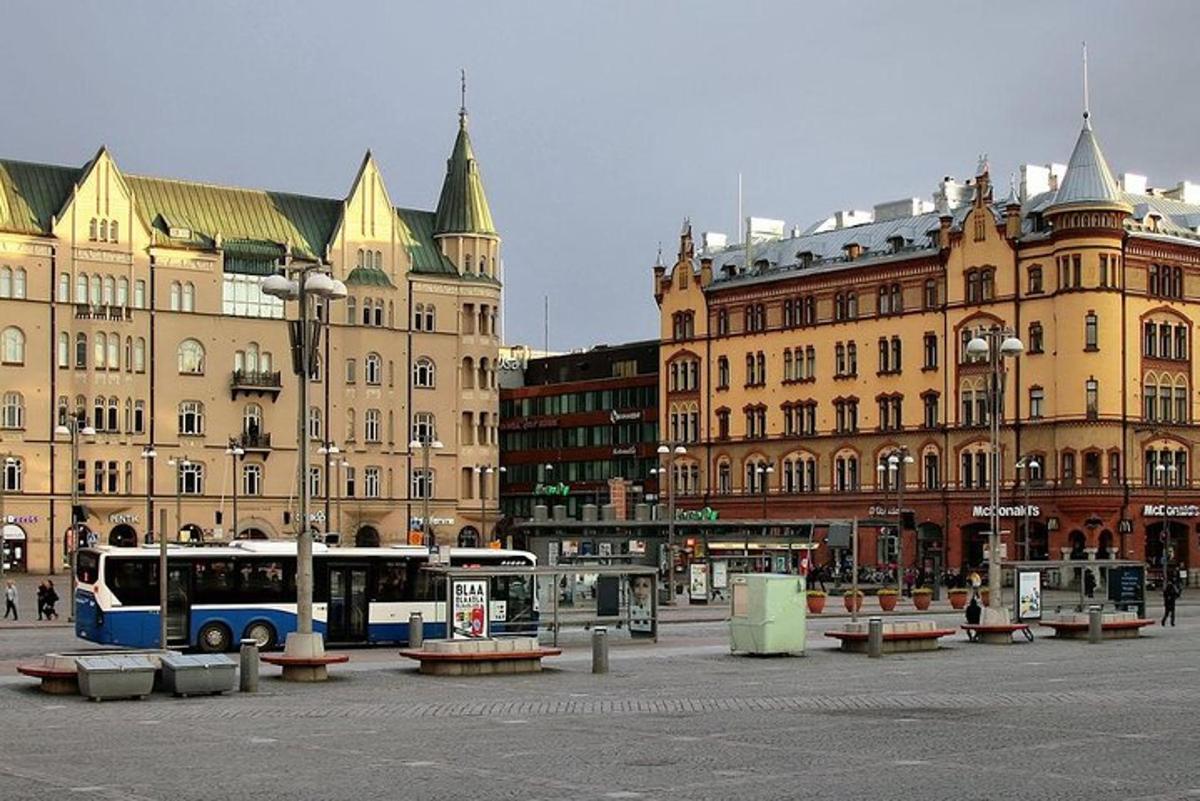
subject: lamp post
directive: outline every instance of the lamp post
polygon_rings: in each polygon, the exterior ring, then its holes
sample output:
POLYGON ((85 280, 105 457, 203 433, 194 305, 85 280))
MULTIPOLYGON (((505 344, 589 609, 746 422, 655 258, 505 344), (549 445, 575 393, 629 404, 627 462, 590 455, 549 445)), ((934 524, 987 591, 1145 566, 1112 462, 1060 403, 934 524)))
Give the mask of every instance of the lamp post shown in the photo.
MULTIPOLYGON (((165 531, 159 533, 159 558, 160 648, 166 649, 168 644, 168 590, 169 582, 167 552, 168 548, 168 539, 165 531)), ((181 513, 182 469, 190 465, 188 458, 185 454, 182 458, 171 458, 167 462, 175 468, 176 489, 175 496, 177 540, 182 528, 181 513)))
MULTIPOLYGON (((1174 463, 1167 465, 1160 461, 1155 468, 1155 473, 1162 487, 1163 493, 1161 533, 1160 532, 1161 554, 1164 588, 1169 578, 1169 567, 1170 563, 1169 550, 1171 539, 1170 533, 1169 496, 1168 492, 1170 484, 1174 482, 1177 471, 1174 463)), ((1167 457, 1165 450, 1162 456, 1167 457)))
MULTIPOLYGON (((327 441, 318 449, 318 454, 325 457, 325 469, 324 474, 326 481, 325 487, 329 487, 328 481, 331 471, 331 461, 336 461, 341 451, 337 446, 327 441)), ((325 504, 324 512, 325 520, 325 533, 327 536, 330 532, 331 510, 330 506, 331 502, 330 493, 326 491, 324 500, 325 504)), ((340 485, 340 466, 338 472, 338 482, 340 485)), ((341 533, 339 521, 338 533, 340 538, 341 533)))
POLYGON ((157 453, 152 444, 143 448, 141 455, 146 464, 145 492, 146 498, 146 525, 145 542, 154 543, 156 535, 153 530, 153 499, 152 490, 154 463, 157 453))
POLYGON ((1030 505, 1030 492, 1032 481, 1040 476, 1040 463, 1034 455, 1025 455, 1015 465, 1017 473, 1021 478, 1024 492, 1023 509, 1023 537, 1021 553, 1024 561, 1029 561, 1030 522, 1031 518, 1030 505))
POLYGON ((672 447, 666 444, 662 444, 657 448, 657 452, 660 457, 667 456, 668 515, 668 555, 667 584, 668 590, 667 605, 675 605, 675 578, 674 574, 675 560, 675 501, 676 489, 675 462, 677 457, 687 454, 687 449, 682 445, 676 445, 672 447))
POLYGON ((885 489, 884 498, 884 506, 886 511, 889 487, 895 487, 897 501, 895 539, 895 574, 897 595, 902 596, 903 544, 903 497, 906 481, 906 466, 913 464, 914 460, 907 448, 902 446, 889 452, 885 458, 877 467, 885 489))
POLYGON ((17 465, 17 460, 7 453, 3 459, 3 474, 0 478, 0 580, 4 579, 7 556, 7 542, 6 538, 7 520, 5 513, 5 496, 7 489, 9 467, 17 465))
MULTIPOLYGON (((69 553, 70 586, 71 590, 70 602, 68 608, 68 621, 74 621, 76 578, 75 564, 79 538, 79 522, 76 518, 76 510, 79 505, 80 485, 80 473, 78 465, 79 436, 94 436, 96 432, 94 428, 88 425, 78 416, 70 416, 63 424, 56 427, 55 432, 56 436, 69 436, 71 447, 71 524, 70 528, 71 540, 67 549, 69 553)), ((50 562, 51 572, 53 572, 54 554, 51 554, 50 562)))
POLYGON ((444 444, 438 439, 423 439, 411 440, 409 444, 410 451, 420 449, 422 453, 422 467, 425 480, 422 495, 422 532, 426 547, 434 548, 433 530, 430 519, 430 504, 432 492, 432 486, 429 480, 430 470, 430 451, 444 448, 444 444))
POLYGON ((490 476, 497 472, 504 473, 507 469, 503 467, 496 468, 490 465, 475 465, 474 471, 480 478, 481 522, 481 535, 485 543, 491 540, 487 532, 486 488, 490 482, 490 476))
POLYGON ((239 480, 238 461, 246 452, 235 439, 231 438, 225 453, 231 457, 232 469, 232 516, 231 527, 232 531, 231 540, 236 539, 238 534, 238 510, 239 480))
POLYGON ((763 463, 759 463, 755 468, 759 483, 759 487, 762 497, 762 515, 764 535, 767 533, 767 503, 769 488, 769 477, 774 471, 773 465, 763 463))
POLYGON ((293 372, 298 376, 297 462, 298 518, 296 526, 297 550, 297 626, 295 632, 288 635, 284 654, 301 659, 323 654, 323 637, 313 631, 312 594, 313 590, 312 540, 308 530, 309 485, 308 478, 308 385, 316 365, 321 322, 309 323, 309 303, 312 298, 335 300, 344 299, 348 294, 345 284, 329 275, 326 266, 318 262, 289 265, 285 274, 273 274, 262 279, 260 289, 263 294, 283 300, 297 300, 298 320, 289 322, 293 372))
POLYGON ((336 515, 336 519, 339 536, 341 536, 343 531, 342 525, 341 506, 341 502, 344 489, 342 482, 342 468, 350 468, 350 463, 343 457, 337 462, 336 515))
POLYGON ((1007 369, 1005 359, 1018 357, 1024 350, 1023 344, 1011 329, 996 326, 980 332, 966 344, 966 356, 970 361, 987 362, 990 368, 988 389, 990 436, 989 493, 989 542, 988 577, 989 597, 987 623, 1007 622, 1008 614, 1002 602, 1001 591, 999 512, 999 493, 1002 476, 1002 464, 1000 458, 1000 424, 1004 409, 1004 395, 1007 369))

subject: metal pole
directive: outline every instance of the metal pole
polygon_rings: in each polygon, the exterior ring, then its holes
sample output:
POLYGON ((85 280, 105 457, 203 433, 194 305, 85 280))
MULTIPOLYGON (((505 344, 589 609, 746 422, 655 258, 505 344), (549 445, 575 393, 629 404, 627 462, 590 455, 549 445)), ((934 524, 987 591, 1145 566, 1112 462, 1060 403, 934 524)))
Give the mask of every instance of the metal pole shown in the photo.
POLYGON ((903 515, 903 498, 905 474, 904 449, 897 453, 898 462, 896 471, 897 481, 896 492, 897 496, 896 555, 896 581, 897 597, 902 599, 903 541, 902 531, 903 515))
POLYGON ((1029 560, 1030 520, 1030 482, 1032 478, 1033 468, 1034 462, 1030 461, 1026 464, 1024 475, 1024 529, 1022 553, 1022 558, 1025 562, 1029 560))
POLYGON ((232 492, 232 516, 231 527, 232 533, 229 539, 232 540, 237 538, 238 532, 238 507, 239 483, 240 477, 238 467, 238 460, 239 456, 237 452, 240 446, 234 443, 231 455, 233 471, 232 492))
MULTIPOLYGON (((330 495, 331 473, 331 465, 330 460, 332 447, 327 437, 323 445, 326 451, 325 460, 325 469, 323 479, 325 492, 324 505, 324 531, 327 540, 330 532, 331 518, 331 500, 330 495)), ((328 415, 328 403, 324 411, 324 424, 327 428, 329 424, 328 415)), ((329 382, 329 376, 325 375, 326 386, 329 382)), ((325 304, 326 312, 328 312, 328 303, 325 304)), ((327 359, 326 370, 328 371, 329 367, 327 359)), ((325 335, 328 339, 328 331, 325 335)))
POLYGON ((5 574, 6 552, 7 548, 5 534, 6 536, 7 521, 4 504, 7 481, 7 471, 9 464, 13 461, 10 455, 6 455, 3 460, 3 474, 0 478, 0 581, 3 581, 5 574))
POLYGON ((991 409, 990 430, 989 503, 989 522, 990 526, 989 539, 990 552, 988 568, 989 608, 1001 609, 1000 588, 999 517, 1000 456, 1000 417, 1003 407, 1002 390, 1000 380, 1003 356, 999 353, 1002 334, 999 328, 993 328, 989 333, 989 357, 991 361, 991 383, 990 390, 991 409))
POLYGON ((339 457, 337 464, 336 511, 336 520, 339 537, 344 543, 344 533, 342 527, 341 504, 341 500, 343 492, 342 475, 342 459, 339 457))
POLYGON ((299 335, 300 373, 299 378, 297 436, 298 457, 297 461, 299 513, 296 531, 297 541, 297 633, 303 636, 313 634, 313 613, 312 606, 313 586, 312 543, 308 530, 309 487, 308 482, 308 442, 307 433, 308 411, 308 385, 310 378, 310 362, 308 320, 308 297, 306 286, 311 267, 303 267, 298 274, 299 335))
MULTIPOLYGON (((70 577, 70 598, 68 606, 68 622, 74 621, 74 613, 76 584, 75 555, 78 548, 79 528, 76 518, 76 511, 79 501, 78 439, 80 430, 78 416, 70 419, 71 449, 71 482, 72 480, 70 523, 71 538, 68 549, 68 558, 70 577)), ((51 563, 55 560, 52 554, 51 563)))
POLYGON ((428 483, 431 441, 422 441, 422 458, 424 480, 422 498, 423 514, 422 525, 427 548, 433 548, 435 544, 433 540, 433 532, 430 519, 430 489, 428 483))
POLYGON ((851 621, 856 623, 858 610, 858 580, 857 576, 858 566, 858 521, 855 517, 852 522, 852 540, 851 544, 852 556, 852 584, 851 621))
MULTIPOLYGON (((159 591, 159 641, 160 649, 166 650, 168 646, 169 581, 168 568, 168 540, 165 531, 159 533, 158 551, 159 591)), ((175 458, 177 536, 181 526, 180 516, 181 502, 181 473, 182 467, 186 461, 186 456, 175 458)))
POLYGON ((671 606, 675 605, 675 488, 676 480, 674 468, 675 456, 673 451, 668 457, 668 561, 667 578, 668 582, 667 605, 671 606))

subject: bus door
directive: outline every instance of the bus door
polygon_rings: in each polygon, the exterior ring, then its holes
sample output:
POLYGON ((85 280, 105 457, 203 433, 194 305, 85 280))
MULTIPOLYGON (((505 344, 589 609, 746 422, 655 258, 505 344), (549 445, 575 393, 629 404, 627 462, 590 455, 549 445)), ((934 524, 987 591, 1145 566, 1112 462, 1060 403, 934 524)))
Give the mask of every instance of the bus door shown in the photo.
POLYGON ((366 642, 368 633, 368 600, 367 585, 368 569, 366 565, 332 563, 328 568, 329 593, 328 602, 327 639, 331 642, 343 643, 366 642))
POLYGON ((188 562, 173 561, 168 564, 167 573, 167 636, 170 643, 180 642, 185 643, 190 642, 190 609, 192 594, 192 575, 191 566, 188 562))

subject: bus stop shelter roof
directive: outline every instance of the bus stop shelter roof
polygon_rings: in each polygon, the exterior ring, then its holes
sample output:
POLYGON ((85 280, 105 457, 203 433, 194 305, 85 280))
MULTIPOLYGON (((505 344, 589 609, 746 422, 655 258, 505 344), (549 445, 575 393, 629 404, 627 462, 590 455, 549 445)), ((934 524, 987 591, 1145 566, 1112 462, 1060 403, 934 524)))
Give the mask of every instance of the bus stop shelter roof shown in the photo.
MULTIPOLYGON (((580 573, 579 565, 535 566, 517 566, 481 565, 477 567, 457 566, 438 564, 424 565, 421 569, 454 578, 465 578, 484 576, 488 577, 499 576, 556 576, 571 573, 580 573)), ((657 575, 659 568, 652 566, 624 565, 598 565, 588 566, 587 574, 623 576, 630 575, 657 575)))

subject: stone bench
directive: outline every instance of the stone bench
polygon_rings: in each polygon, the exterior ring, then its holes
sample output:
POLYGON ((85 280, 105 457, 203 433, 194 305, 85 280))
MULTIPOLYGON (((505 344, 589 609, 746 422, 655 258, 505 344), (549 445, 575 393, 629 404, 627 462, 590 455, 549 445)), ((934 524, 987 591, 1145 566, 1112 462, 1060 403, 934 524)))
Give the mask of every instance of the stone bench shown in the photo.
POLYGON ((420 650, 411 649, 399 651, 402 656, 419 661, 421 674, 453 676, 530 673, 542 671, 541 658, 560 655, 562 649, 541 647, 535 637, 505 637, 507 638, 464 640, 428 640, 420 650))
POLYGON ((1021 623, 1011 623, 1007 624, 965 624, 960 627, 967 633, 968 641, 989 644, 1013 644, 1013 634, 1020 633, 1031 643, 1034 637, 1029 625, 1021 623))
POLYGON ((307 682, 324 681, 327 677, 327 666, 334 664, 341 664, 349 661, 349 656, 345 654, 326 654, 306 656, 290 656, 283 654, 266 654, 259 656, 262 662, 278 666, 283 669, 284 680, 307 682))
MULTIPOLYGON (((1154 620, 1139 618, 1135 612, 1112 612, 1102 614, 1101 629, 1103 639, 1123 639, 1139 637, 1141 628, 1154 624, 1154 620)), ((1041 621, 1041 625, 1053 629, 1057 639, 1087 639, 1089 626, 1088 613, 1066 613, 1054 618, 1041 621)))
MULTIPOLYGON (((882 654, 938 650, 941 637, 952 635, 955 630, 937 628, 934 622, 926 620, 916 621, 893 620, 884 623, 882 635, 882 654)), ((853 653, 868 653, 868 622, 847 622, 841 630, 825 632, 825 636, 839 640, 841 651, 853 653)))

